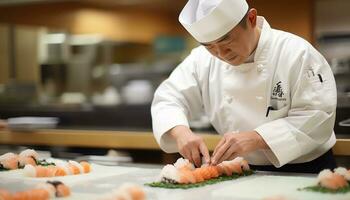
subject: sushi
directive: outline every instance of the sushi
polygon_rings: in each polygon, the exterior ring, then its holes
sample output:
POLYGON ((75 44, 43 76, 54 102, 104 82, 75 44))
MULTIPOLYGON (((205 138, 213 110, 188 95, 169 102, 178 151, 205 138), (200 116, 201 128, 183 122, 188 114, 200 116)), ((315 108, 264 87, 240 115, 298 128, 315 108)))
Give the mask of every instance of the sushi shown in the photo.
POLYGON ((104 195, 100 200, 145 200, 146 198, 145 192, 142 187, 134 184, 129 183, 125 183, 118 188, 114 190, 110 193, 104 195))
POLYGON ((9 192, 5 190, 1 189, 0 190, 0 199, 3 200, 12 200, 12 194, 9 192))
POLYGON ((48 166, 34 166, 29 164, 25 165, 24 170, 23 172, 25 176, 32 177, 54 177, 59 176, 74 175, 88 173, 91 171, 91 166, 88 162, 82 161, 84 162, 79 163, 75 161, 71 161, 67 162, 58 162, 57 165, 53 166, 52 165, 48 166))
POLYGON ((18 192, 14 193, 13 194, 5 190, 1 189, 0 190, 0 199, 3 200, 47 200, 51 198, 60 197, 65 197, 70 196, 70 191, 69 187, 68 187, 61 182, 57 181, 53 181, 53 182, 48 181, 48 182, 39 184, 33 189, 18 192))
POLYGON ((175 167, 180 170, 181 169, 193 170, 195 168, 193 164, 191 162, 190 163, 188 159, 179 158, 174 164, 175 167))
POLYGON ((11 170, 18 169, 19 165, 19 158, 17 154, 11 153, 7 153, 5 154, 0 156, 0 170, 11 170))
POLYGON ((325 188, 333 190, 335 190, 346 187, 349 185, 345 177, 344 176, 339 174, 340 172, 341 174, 343 170, 341 169, 336 169, 334 174, 331 170, 328 169, 325 169, 320 172, 317 178, 318 182, 318 185, 325 188))
POLYGON ((22 168, 26 165, 29 164, 35 166, 36 166, 38 161, 39 157, 38 153, 34 150, 32 149, 28 149, 23 151, 18 155, 10 152, 0 156, 0 170, 12 170, 20 168, 22 168))
POLYGON ((180 158, 172 165, 169 164, 163 167, 162 171, 158 177, 158 181, 160 182, 178 184, 183 184, 198 183, 215 178, 222 176, 232 176, 233 174, 237 174, 242 175, 246 171, 250 170, 249 166, 247 161, 240 157, 230 161, 225 161, 215 166, 208 165, 204 165, 199 168, 195 168, 193 164, 186 159, 180 158))
POLYGON ((58 197, 65 197, 70 196, 71 192, 69 187, 63 184, 62 182, 58 181, 47 181, 47 184, 51 184, 50 185, 54 186, 55 190, 55 196, 58 197))
POLYGON ((39 154, 34 150, 32 149, 28 149, 23 151, 19 154, 19 163, 20 167, 24 167, 27 163, 28 164, 35 166, 37 165, 37 162, 39 158, 39 154))
POLYGON ((335 169, 334 168, 334 173, 338 174, 342 176, 349 182, 350 182, 350 170, 347 169, 343 167, 339 167, 335 169))

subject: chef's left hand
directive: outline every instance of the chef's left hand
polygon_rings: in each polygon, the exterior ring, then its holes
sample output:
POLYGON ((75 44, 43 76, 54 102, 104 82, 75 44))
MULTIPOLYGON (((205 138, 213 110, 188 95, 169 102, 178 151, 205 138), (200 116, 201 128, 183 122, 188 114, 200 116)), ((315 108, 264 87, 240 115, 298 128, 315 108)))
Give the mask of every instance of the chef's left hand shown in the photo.
POLYGON ((211 160, 211 164, 216 165, 226 160, 231 160, 238 156, 241 156, 249 153, 259 149, 268 149, 267 145, 261 136, 255 131, 249 131, 245 132, 241 132, 237 133, 232 132, 228 133, 225 133, 223 137, 218 144, 215 149, 211 160))

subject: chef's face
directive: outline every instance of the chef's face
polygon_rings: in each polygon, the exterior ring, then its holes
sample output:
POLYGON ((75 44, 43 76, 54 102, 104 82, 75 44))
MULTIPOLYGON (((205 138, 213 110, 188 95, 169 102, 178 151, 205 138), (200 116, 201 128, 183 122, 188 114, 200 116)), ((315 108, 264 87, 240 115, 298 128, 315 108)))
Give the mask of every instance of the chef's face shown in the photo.
POLYGON ((245 62, 250 55, 255 49, 257 45, 259 37, 259 32, 256 25, 257 13, 256 9, 250 9, 240 23, 230 31, 226 35, 219 39, 209 43, 202 43, 207 49, 211 54, 228 63, 232 65, 239 65, 245 62))

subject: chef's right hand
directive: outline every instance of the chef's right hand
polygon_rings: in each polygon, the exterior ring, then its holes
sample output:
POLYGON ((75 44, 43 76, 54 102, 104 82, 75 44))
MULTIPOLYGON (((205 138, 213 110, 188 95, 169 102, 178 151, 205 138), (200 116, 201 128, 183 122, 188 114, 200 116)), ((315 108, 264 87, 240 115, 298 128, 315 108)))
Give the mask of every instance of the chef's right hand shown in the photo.
POLYGON ((202 161, 201 157, 203 156, 205 164, 209 164, 210 163, 210 159, 209 152, 204 142, 203 138, 193 133, 188 127, 182 125, 178 125, 171 129, 168 133, 176 140, 178 149, 180 154, 198 167, 200 167, 202 163, 202 161))

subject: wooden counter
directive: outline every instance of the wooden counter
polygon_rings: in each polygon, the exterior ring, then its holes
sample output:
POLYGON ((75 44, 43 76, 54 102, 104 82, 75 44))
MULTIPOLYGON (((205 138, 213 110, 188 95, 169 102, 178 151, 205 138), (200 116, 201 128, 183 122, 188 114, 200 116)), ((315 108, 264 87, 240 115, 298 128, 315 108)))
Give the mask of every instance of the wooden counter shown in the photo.
MULTIPOLYGON (((0 130, 0 144, 25 145, 36 145, 59 146, 84 147, 116 148, 119 149, 141 149, 158 150, 160 149, 153 136, 152 132, 126 131, 111 131, 89 130, 58 130, 42 130, 34 132, 12 132, 8 130, 0 130)), ((335 155, 343 155, 350 156, 350 139, 337 139, 337 142, 333 149, 335 155)), ((206 134, 202 134, 203 137, 210 151, 214 149, 220 138, 218 135, 206 134)))

